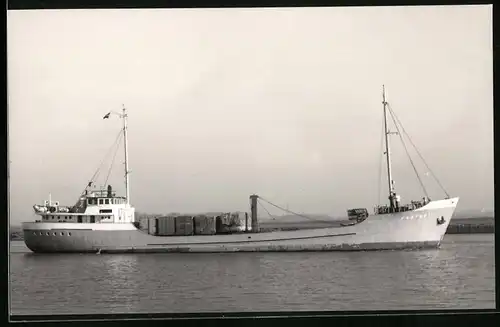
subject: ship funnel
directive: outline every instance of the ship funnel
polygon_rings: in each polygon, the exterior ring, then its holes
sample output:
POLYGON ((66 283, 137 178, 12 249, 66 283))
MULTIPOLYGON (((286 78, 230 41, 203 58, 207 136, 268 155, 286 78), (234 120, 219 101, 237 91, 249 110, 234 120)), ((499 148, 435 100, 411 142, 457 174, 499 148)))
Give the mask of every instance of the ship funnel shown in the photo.
POLYGON ((112 186, 110 185, 108 185, 107 190, 107 197, 111 198, 112 196, 112 186))

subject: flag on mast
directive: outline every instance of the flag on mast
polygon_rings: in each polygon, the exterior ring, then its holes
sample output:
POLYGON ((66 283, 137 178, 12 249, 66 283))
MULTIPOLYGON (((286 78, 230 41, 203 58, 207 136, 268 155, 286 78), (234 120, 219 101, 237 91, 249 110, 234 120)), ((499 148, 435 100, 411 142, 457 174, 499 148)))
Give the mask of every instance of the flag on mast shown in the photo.
POLYGON ((111 113, 111 112, 107 113, 103 118, 104 119, 108 119, 111 113))

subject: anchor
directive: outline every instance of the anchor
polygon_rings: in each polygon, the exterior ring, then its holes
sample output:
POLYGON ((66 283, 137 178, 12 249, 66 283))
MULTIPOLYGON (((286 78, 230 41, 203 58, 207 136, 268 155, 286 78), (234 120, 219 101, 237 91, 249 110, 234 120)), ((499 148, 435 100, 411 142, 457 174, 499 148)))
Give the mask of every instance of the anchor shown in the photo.
POLYGON ((437 225, 441 225, 445 223, 446 222, 443 216, 439 217, 441 218, 437 218, 437 225))

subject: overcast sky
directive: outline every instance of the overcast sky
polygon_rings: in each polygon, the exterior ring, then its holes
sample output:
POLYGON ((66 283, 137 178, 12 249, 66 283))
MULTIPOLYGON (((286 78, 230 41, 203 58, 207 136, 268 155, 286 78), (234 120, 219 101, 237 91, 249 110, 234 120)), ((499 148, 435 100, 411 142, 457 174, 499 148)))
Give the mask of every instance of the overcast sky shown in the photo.
MULTIPOLYGON (((382 84, 386 85, 387 99, 420 152, 451 196, 461 197, 459 209, 493 208, 493 135, 492 6, 411 7, 127 10, 8 11, 8 71, 11 223, 34 219, 32 205, 47 199, 49 193, 63 204, 74 204, 113 143, 122 123, 117 116, 105 121, 101 116, 125 104, 129 111, 129 150, 131 201, 137 210, 156 213, 176 211, 248 210, 248 196, 253 193, 294 211, 343 215, 348 207, 367 207, 371 212, 378 199, 382 122, 382 84)), ((424 196, 398 137, 391 136, 395 185, 404 202, 424 196)), ((411 154, 433 200, 444 196, 409 144, 411 154)), ((123 195, 123 151, 120 147, 109 182, 123 195)), ((97 183, 104 183, 111 159, 107 161, 97 183)), ((387 185, 384 169, 381 198, 387 200, 387 185)))

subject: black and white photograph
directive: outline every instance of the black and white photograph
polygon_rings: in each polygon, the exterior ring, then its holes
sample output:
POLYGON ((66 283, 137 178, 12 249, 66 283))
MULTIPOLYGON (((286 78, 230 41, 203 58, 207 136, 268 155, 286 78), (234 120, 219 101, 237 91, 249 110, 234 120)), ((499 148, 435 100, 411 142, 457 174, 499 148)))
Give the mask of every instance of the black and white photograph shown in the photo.
POLYGON ((152 313, 353 312, 396 310, 495 309, 493 102, 493 5, 417 6, 121 9, 7 10, 7 21, 9 292, 11 316, 152 313))

